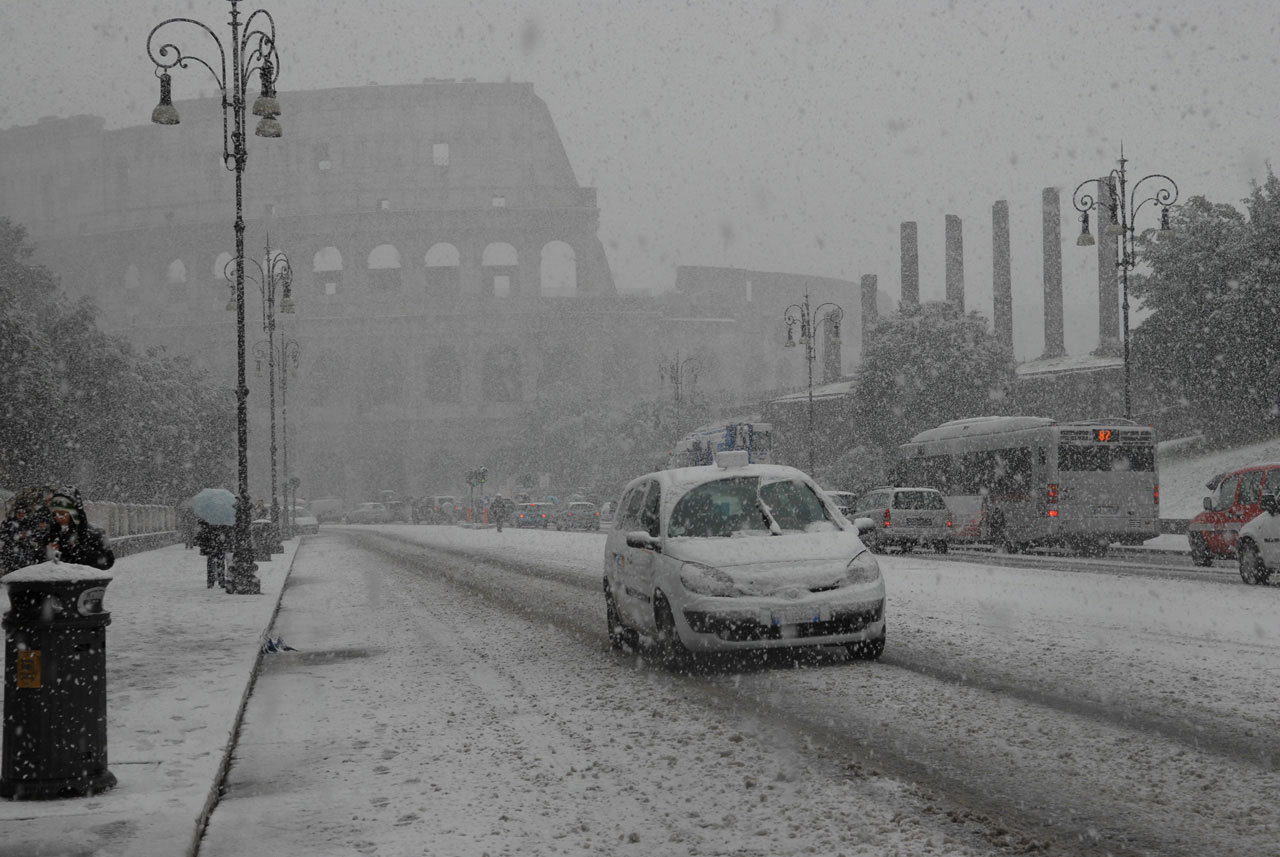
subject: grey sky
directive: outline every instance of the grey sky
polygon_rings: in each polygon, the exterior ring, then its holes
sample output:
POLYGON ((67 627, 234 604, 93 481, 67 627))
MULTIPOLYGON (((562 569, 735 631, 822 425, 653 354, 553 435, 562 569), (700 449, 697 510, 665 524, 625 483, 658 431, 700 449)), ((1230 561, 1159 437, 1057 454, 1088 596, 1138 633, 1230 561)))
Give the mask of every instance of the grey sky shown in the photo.
MULTIPOLYGON (((283 126, 288 134, 287 90, 418 81, 426 77, 529 80, 551 110, 581 183, 598 187, 602 235, 620 288, 667 289, 678 264, 728 265, 850 278, 873 272, 894 301, 898 295, 898 223, 919 221, 922 299, 943 297, 943 214, 964 218, 967 305, 991 316, 991 203, 1005 197, 1011 206, 1016 340, 1019 357, 1035 357, 1042 350, 1039 199, 1044 185, 1062 188, 1068 350, 1078 354, 1097 345, 1095 254, 1073 247, 1070 193, 1080 181, 1113 168, 1122 139, 1133 178, 1155 171, 1172 175, 1182 193, 1236 204, 1262 176, 1280 141, 1277 11, 1274 2, 935 2, 680 2, 368 0, 360 4, 279 0, 262 4, 276 18, 282 55, 283 126)), ((196 17, 225 34, 228 4, 222 0, 47 0, 0 3, 0 126, 32 123, 41 116, 95 113, 114 127, 146 123, 158 92, 144 48, 150 27, 172 15, 196 17)), ((194 69, 174 75, 175 98, 213 93, 208 73, 194 69)))

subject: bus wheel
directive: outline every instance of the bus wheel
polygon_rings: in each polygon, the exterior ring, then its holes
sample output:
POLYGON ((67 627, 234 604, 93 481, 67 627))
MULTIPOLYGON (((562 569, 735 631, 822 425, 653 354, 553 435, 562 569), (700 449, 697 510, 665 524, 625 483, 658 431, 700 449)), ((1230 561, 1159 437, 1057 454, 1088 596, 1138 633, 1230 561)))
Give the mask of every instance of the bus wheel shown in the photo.
POLYGON ((1190 553, 1193 564, 1204 567, 1212 566, 1214 561, 1213 556, 1209 553, 1205 539, 1201 534, 1196 533, 1191 535, 1189 539, 1190 547, 1190 553))

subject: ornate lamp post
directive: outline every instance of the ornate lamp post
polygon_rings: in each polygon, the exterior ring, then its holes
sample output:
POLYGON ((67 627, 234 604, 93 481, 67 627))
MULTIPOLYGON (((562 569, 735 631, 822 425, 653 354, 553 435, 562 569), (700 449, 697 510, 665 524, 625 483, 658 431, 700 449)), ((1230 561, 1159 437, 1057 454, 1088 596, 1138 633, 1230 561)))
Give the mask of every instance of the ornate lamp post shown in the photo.
POLYGON ((282 112, 274 91, 279 69, 274 20, 264 9, 253 11, 242 24, 239 18, 238 0, 230 0, 230 69, 225 45, 210 27, 194 19, 181 17, 168 19, 153 28, 147 39, 147 50, 160 82, 160 100, 152 115, 152 122, 163 125, 177 125, 180 119, 171 99, 171 68, 187 69, 192 61, 208 69, 222 94, 223 164, 235 174, 236 215, 234 225, 236 245, 237 381, 238 494, 230 593, 256 594, 261 591, 250 538, 250 506, 247 455, 248 434, 245 338, 243 176, 246 163, 246 85, 253 72, 259 72, 261 91, 252 108, 253 115, 262 117, 254 133, 262 137, 281 137, 282 130, 276 117, 282 112), (217 50, 216 64, 183 52, 175 43, 156 39, 159 31, 185 24, 209 36, 217 50))
POLYGON ((259 274, 257 278, 252 277, 260 288, 262 299, 262 327, 268 338, 255 344, 253 349, 260 373, 263 359, 268 363, 270 425, 271 507, 271 519, 278 529, 280 525, 280 509, 277 476, 277 437, 275 416, 276 412, 275 401, 277 356, 275 339, 276 315, 275 295, 278 287, 282 290, 280 313, 292 314, 295 310, 290 291, 291 285, 291 270, 287 257, 279 251, 272 252, 268 241, 266 259, 266 269, 254 262, 259 274))
POLYGON ((664 380, 669 379, 673 385, 674 393, 674 400, 677 405, 682 402, 682 387, 687 376, 691 376, 690 386, 695 385, 699 374, 705 370, 699 357, 691 356, 681 360, 678 349, 675 356, 671 363, 662 363, 659 368, 660 378, 664 380))
POLYGON ((281 386, 281 408, 282 472, 285 479, 286 531, 291 538, 293 529, 294 508, 296 501, 296 488, 299 483, 299 479, 290 476, 288 460, 287 397, 287 381, 290 369, 296 370, 299 363, 300 344, 292 338, 279 343, 279 367, 281 386), (295 493, 291 501, 290 494, 291 490, 295 493))
POLYGON ((807 418, 808 458, 808 471, 812 476, 815 469, 815 455, 813 381, 813 366, 816 356, 817 324, 822 323, 830 324, 827 344, 832 345, 839 343, 839 327, 845 311, 838 305, 829 301, 811 309, 809 294, 807 290, 803 303, 789 305, 784 312, 787 337, 784 347, 791 348, 797 347, 793 332, 798 325, 800 334, 799 341, 804 345, 807 368, 808 407, 807 418))
POLYGON ((1169 209, 1177 200, 1179 191, 1175 182, 1164 174, 1150 174, 1139 179, 1129 189, 1127 185, 1126 160, 1122 146, 1118 169, 1113 169, 1107 177, 1082 181, 1073 193, 1073 203, 1080 216, 1082 230, 1077 240, 1077 246, 1093 246, 1095 242, 1089 228, 1089 211, 1106 209, 1107 222, 1102 231, 1102 238, 1119 240, 1116 266, 1120 270, 1122 288, 1124 392, 1124 417, 1132 420, 1131 395, 1130 336, 1128 285, 1129 271, 1137 264, 1134 251, 1136 214, 1149 202, 1161 207, 1160 236, 1172 235, 1169 223, 1169 209), (1095 181, 1099 183, 1099 197, 1103 197, 1103 185, 1105 181, 1105 198, 1095 198, 1085 187, 1095 181))

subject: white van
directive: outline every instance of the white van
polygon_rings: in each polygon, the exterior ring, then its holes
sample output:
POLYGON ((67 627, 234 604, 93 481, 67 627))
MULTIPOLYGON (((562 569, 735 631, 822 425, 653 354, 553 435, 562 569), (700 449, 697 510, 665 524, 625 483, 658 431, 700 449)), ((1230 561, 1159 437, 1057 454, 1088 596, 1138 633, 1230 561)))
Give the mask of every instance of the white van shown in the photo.
POLYGON ((857 501, 851 518, 869 518, 874 526, 862 534, 862 539, 869 549, 880 553, 890 546, 894 546, 907 553, 919 545, 929 546, 939 553, 946 553, 953 533, 952 516, 940 491, 925 487, 882 487, 868 491, 857 501))

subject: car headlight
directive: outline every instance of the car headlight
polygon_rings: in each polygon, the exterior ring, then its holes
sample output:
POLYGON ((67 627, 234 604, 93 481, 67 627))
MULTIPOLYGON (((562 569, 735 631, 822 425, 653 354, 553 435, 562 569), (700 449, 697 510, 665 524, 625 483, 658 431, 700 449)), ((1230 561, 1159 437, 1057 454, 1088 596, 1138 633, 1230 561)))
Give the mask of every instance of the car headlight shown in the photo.
POLYGON ((846 581, 851 584, 874 582, 882 576, 876 557, 870 551, 864 550, 851 559, 846 568, 846 581))
POLYGON ((726 572, 714 567, 694 562, 686 562, 682 565, 680 577, 683 587, 688 591, 696 594, 723 597, 733 597, 740 594, 732 579, 726 572))

